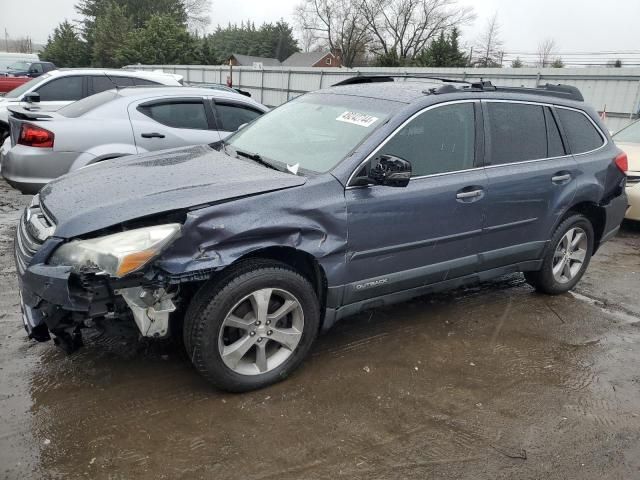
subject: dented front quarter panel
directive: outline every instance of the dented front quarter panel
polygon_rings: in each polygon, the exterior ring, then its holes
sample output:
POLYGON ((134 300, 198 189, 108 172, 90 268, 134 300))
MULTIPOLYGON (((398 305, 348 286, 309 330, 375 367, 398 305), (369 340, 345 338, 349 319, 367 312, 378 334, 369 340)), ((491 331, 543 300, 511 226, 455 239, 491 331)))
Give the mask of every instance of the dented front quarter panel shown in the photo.
POLYGON ((305 185, 243 198, 210 206, 188 213, 181 237, 164 254, 156 263, 157 267, 175 276, 189 275, 204 271, 218 270, 255 251, 271 247, 289 247, 312 255, 324 269, 329 285, 339 285, 343 282, 347 236, 347 221, 344 188, 330 173, 308 178, 305 185))

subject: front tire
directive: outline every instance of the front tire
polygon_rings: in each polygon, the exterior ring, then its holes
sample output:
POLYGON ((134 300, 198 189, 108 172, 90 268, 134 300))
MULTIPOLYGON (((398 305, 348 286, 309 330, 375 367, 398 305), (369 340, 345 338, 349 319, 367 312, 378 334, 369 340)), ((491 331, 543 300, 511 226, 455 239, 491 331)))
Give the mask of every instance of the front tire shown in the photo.
POLYGON ((285 264, 263 260, 241 263, 205 286, 195 295, 185 317, 184 328, 185 346, 195 368, 209 381, 219 388, 230 392, 241 392, 262 388, 284 379, 299 366, 308 353, 319 332, 320 308, 316 293, 308 280, 285 264))
POLYGON ((591 222, 584 216, 580 214, 573 214, 563 221, 557 228, 550 241, 544 257, 541 270, 532 272, 525 272, 525 280, 538 291, 553 295, 564 293, 572 289, 580 280, 589 264, 594 248, 594 231, 591 222))

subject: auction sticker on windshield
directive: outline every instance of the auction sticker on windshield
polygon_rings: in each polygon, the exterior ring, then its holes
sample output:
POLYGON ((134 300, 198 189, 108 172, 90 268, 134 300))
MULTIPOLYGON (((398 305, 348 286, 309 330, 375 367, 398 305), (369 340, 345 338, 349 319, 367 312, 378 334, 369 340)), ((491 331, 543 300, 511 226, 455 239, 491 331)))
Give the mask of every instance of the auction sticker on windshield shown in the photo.
POLYGON ((378 118, 367 114, 355 112, 346 111, 337 117, 336 120, 339 121, 353 124, 365 127, 369 127, 378 120, 378 118))

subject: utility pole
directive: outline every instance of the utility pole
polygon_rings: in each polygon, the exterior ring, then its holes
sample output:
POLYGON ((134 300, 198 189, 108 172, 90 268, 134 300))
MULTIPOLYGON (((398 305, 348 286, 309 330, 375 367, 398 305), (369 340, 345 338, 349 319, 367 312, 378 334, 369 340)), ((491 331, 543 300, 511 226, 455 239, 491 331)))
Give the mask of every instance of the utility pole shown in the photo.
POLYGON ((6 27, 5 29, 5 51, 8 52, 9 52, 9 46, 8 48, 9 41, 9 37, 8 32, 6 27))
POLYGON ((473 45, 470 49, 469 59, 468 62, 468 66, 470 67, 472 66, 473 52, 473 45))

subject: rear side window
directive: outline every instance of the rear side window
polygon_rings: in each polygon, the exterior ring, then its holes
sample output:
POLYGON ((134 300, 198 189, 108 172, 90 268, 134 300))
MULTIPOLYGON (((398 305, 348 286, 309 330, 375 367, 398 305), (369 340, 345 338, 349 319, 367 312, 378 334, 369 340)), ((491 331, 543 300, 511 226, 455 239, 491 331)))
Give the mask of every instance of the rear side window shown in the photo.
POLYGON ((550 158, 563 156, 566 154, 563 143, 557 123, 549 107, 544 107, 547 130, 548 142, 548 148, 547 157, 550 158))
POLYGON ((490 165, 498 165, 547 158, 547 136, 545 119, 543 107, 536 105, 501 102, 486 102, 486 116, 485 120, 489 133, 488 157, 486 162, 490 165))
POLYGON ((83 77, 79 76, 70 76, 57 78, 34 90, 39 93, 41 101, 74 101, 82 98, 83 86, 83 77))
POLYGON ((91 76, 92 86, 92 90, 94 94, 102 92, 116 88, 116 84, 114 84, 108 77, 104 76, 91 76))
POLYGON ((242 106, 235 104, 226 104, 216 103, 215 107, 218 115, 220 126, 220 130, 232 132, 236 131, 243 124, 249 123, 262 114, 261 112, 242 106))
POLYGON ((376 156, 391 155, 399 157, 411 162, 412 168, 412 177, 457 171, 473 168, 474 164, 475 138, 475 128, 474 105, 470 102, 443 106, 428 110, 421 114, 406 125, 382 147, 376 156))
POLYGON ((604 140, 596 128, 586 115, 580 112, 563 108, 556 108, 561 123, 568 140, 569 145, 572 153, 577 154, 588 152, 596 149, 604 144, 604 140))
POLYGON ((174 102, 165 102, 154 104, 150 104, 138 107, 139 111, 161 124, 174 128, 193 129, 207 130, 209 127, 204 105, 202 101, 196 101, 192 102, 184 101, 178 101, 174 102))

